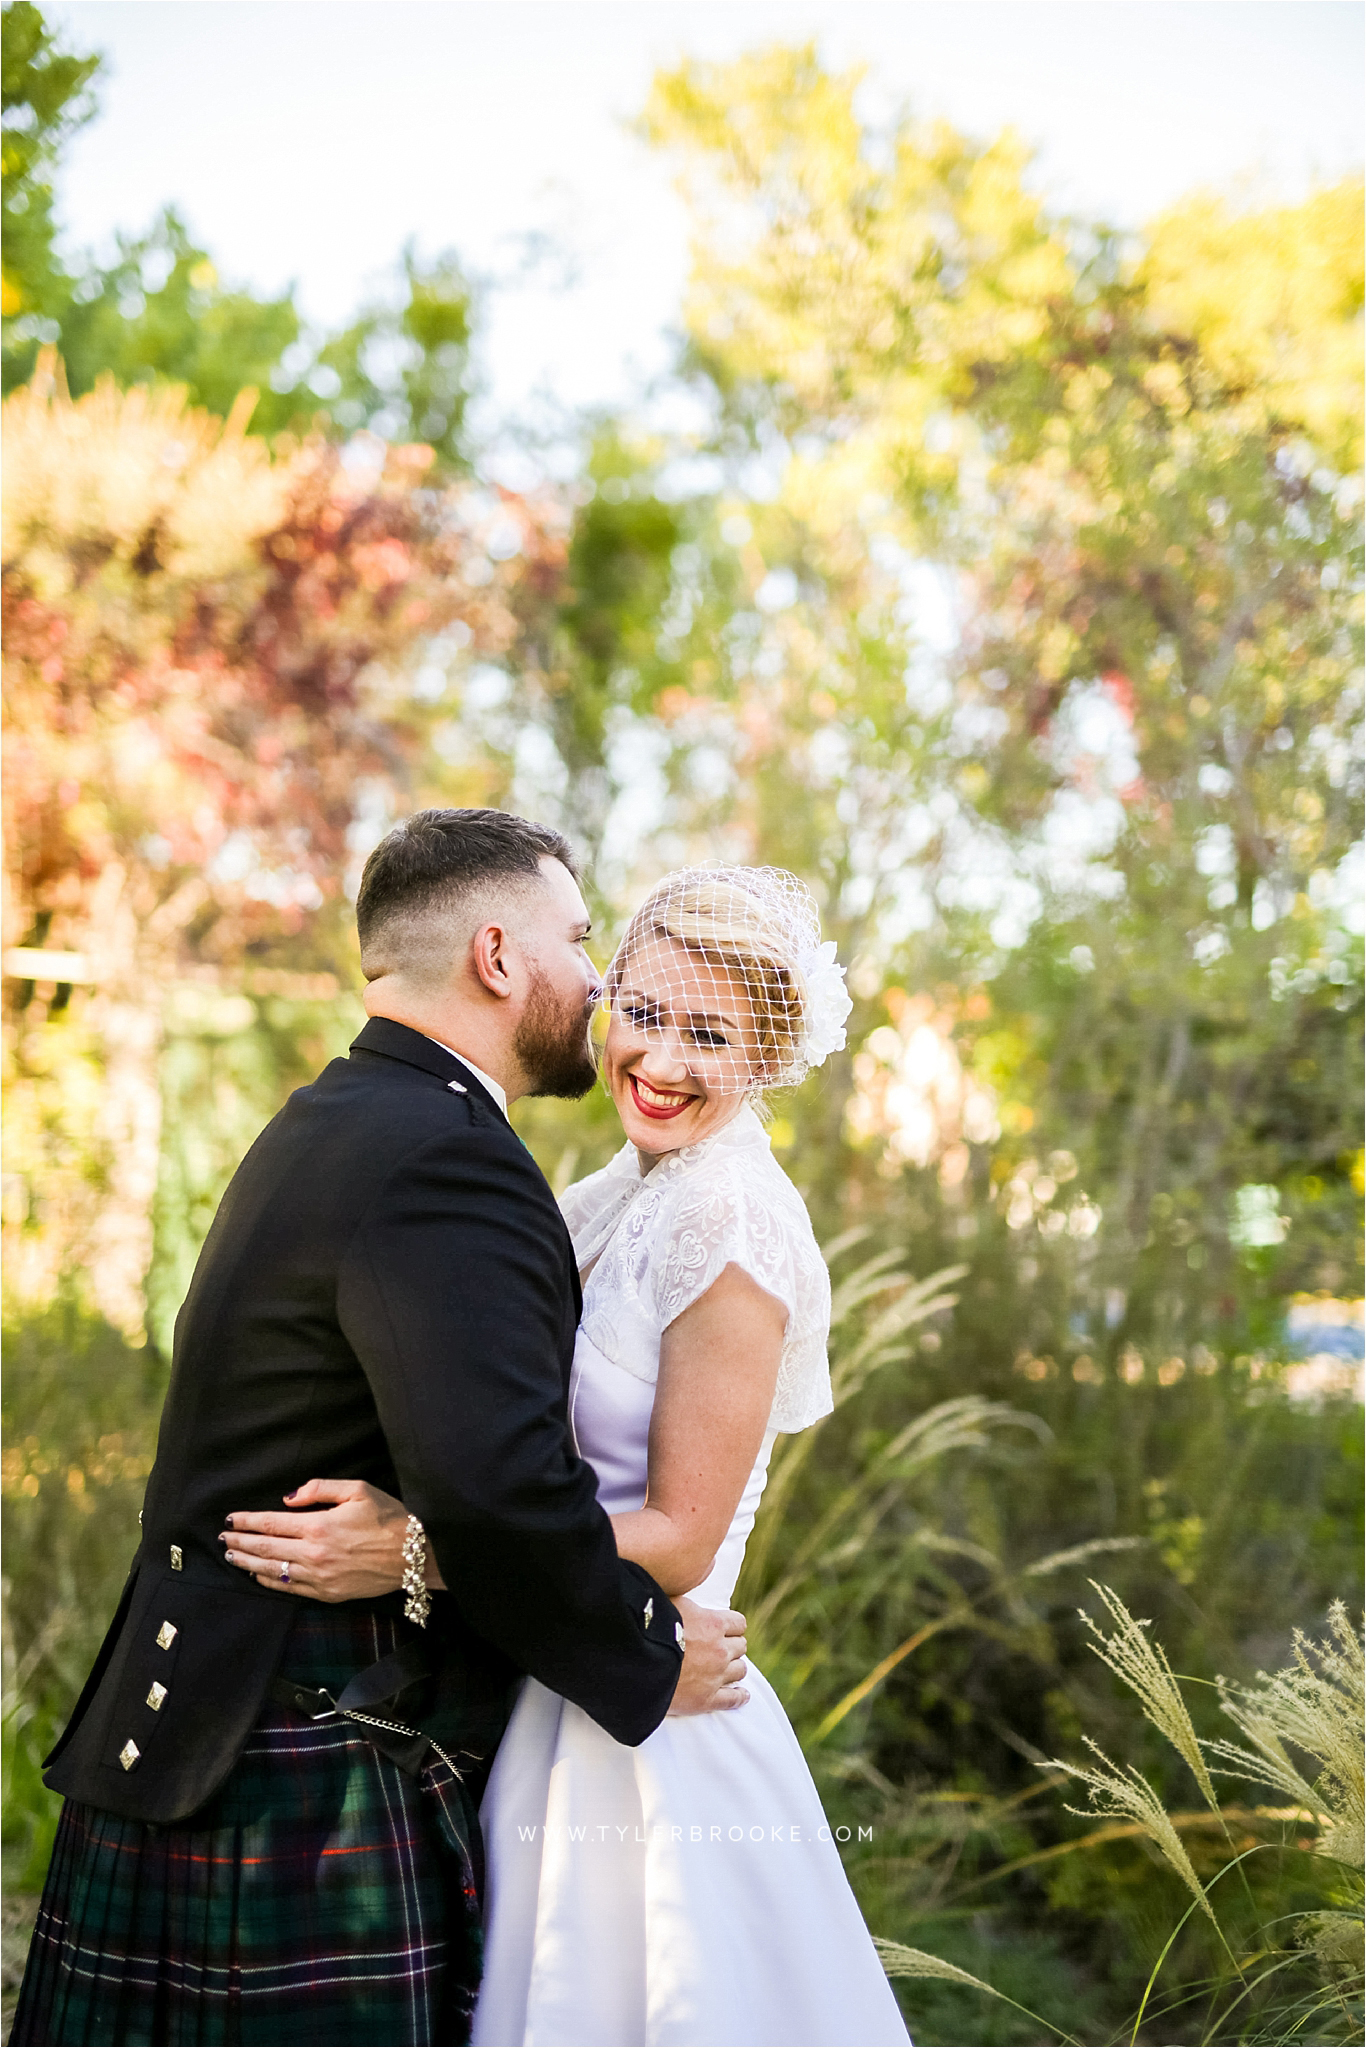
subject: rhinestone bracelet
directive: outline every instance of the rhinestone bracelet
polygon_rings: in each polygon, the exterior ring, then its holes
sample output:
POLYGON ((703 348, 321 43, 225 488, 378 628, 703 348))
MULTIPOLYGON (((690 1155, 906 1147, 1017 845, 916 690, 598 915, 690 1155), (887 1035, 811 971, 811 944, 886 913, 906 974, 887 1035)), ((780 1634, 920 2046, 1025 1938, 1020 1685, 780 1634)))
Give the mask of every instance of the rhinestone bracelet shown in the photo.
POLYGON ((405 1595, 405 1618, 425 1628, 430 1614, 430 1594, 425 1582, 426 1564, 426 1535, 422 1522, 415 1516, 409 1515, 402 1552, 403 1564, 402 1589, 405 1595))

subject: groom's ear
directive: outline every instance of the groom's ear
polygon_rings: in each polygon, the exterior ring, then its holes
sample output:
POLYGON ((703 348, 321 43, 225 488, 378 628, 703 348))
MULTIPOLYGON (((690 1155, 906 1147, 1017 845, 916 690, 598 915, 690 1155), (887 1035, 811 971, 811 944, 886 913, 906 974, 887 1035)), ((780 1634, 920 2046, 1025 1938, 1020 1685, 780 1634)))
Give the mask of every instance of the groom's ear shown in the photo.
POLYGON ((516 985, 512 943, 506 927, 490 921, 477 929, 471 943, 471 964, 476 977, 490 994, 502 1000, 509 999, 515 992, 516 985))

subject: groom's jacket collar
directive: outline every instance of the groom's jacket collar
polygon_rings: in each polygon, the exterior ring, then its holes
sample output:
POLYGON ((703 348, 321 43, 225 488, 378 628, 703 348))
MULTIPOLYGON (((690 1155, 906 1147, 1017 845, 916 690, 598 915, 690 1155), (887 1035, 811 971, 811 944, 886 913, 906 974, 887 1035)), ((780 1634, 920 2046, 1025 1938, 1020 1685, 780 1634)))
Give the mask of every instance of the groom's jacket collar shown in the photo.
POLYGON ((369 1018, 349 1050, 378 1054, 418 1068, 448 1084, 458 1081, 465 1092, 473 1095, 505 1122, 504 1113, 470 1067, 440 1044, 411 1027, 383 1017, 369 1018))

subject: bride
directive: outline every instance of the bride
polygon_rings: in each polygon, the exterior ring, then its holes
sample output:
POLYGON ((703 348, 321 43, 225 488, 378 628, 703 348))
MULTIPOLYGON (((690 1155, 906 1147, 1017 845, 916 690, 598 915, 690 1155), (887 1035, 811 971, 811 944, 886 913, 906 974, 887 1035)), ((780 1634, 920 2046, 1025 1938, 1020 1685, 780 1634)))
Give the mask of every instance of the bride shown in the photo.
MULTIPOLYGON (((767 1087, 792 1084, 841 1044, 849 1002, 810 895, 794 877, 769 868, 684 869, 660 882, 633 919, 605 979, 611 1015, 602 1065, 627 1141, 607 1167, 569 1188, 562 1202, 585 1288, 569 1400, 577 1450, 593 1465, 621 1554, 642 1564, 669 1594, 728 1608, 778 1433, 804 1429, 829 1412, 829 1283, 803 1202, 772 1155, 756 1106, 767 1087)), ((481 1811, 487 1861, 484 1975, 472 2040, 496 2048, 517 2044, 716 2044, 895 2044, 909 2038, 850 1888, 799 1744, 773 1690, 753 1665, 735 1711, 667 1720, 636 1749, 618 1744, 577 1707, 527 1678, 495 1760, 481 1811)), ((403 1578, 396 1537, 392 1583, 403 1578)))

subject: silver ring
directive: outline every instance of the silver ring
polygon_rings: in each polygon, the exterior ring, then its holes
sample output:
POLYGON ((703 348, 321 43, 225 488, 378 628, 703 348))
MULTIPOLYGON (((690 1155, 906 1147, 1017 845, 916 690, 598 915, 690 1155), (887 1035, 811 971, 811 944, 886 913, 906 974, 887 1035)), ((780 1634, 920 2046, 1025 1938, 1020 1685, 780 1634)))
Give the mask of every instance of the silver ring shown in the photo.
POLYGON ((286 1560, 281 1562, 280 1567, 280 1578, 282 1583, 287 1586, 290 1584, 290 1563, 286 1560))

